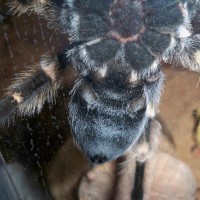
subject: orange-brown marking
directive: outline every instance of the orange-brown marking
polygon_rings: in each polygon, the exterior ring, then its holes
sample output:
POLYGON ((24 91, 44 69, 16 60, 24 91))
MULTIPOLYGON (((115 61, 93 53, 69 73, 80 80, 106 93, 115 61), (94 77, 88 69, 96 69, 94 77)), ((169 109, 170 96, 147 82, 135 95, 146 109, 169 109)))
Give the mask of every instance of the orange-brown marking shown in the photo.
POLYGON ((110 31, 109 36, 114 38, 118 40, 119 41, 124 44, 128 42, 137 41, 140 34, 144 33, 145 29, 143 26, 142 28, 138 34, 131 36, 126 38, 119 35, 119 34, 115 32, 111 32, 110 31))

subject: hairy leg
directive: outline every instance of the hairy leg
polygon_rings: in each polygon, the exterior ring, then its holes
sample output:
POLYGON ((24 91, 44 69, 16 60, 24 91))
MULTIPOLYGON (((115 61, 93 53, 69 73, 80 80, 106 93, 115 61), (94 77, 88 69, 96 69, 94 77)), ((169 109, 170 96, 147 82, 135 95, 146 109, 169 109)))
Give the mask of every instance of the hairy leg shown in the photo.
POLYGON ((41 14, 44 10, 46 6, 47 7, 50 5, 48 1, 49 0, 8 0, 10 9, 14 14, 18 13, 19 15, 25 13, 29 11, 39 13, 37 14, 41 14))
POLYGON ((180 39, 180 43, 172 50, 169 51, 163 58, 163 60, 176 66, 182 66, 194 71, 199 72, 200 70, 200 34, 196 34, 189 37, 180 39))
POLYGON ((120 163, 121 168, 118 173, 117 185, 115 193, 115 200, 121 199, 128 200, 133 199, 142 200, 144 195, 144 177, 146 162, 150 160, 155 155, 158 150, 159 140, 161 133, 161 127, 159 123, 154 119, 149 119, 144 135, 140 138, 139 144, 137 145, 135 149, 134 148, 129 151, 125 156, 123 160, 125 160, 120 163))
POLYGON ((59 55, 53 58, 48 57, 44 57, 41 62, 37 65, 30 68, 26 71, 18 75, 18 77, 14 80, 13 84, 9 87, 3 97, 0 101, 0 126, 4 125, 15 117, 18 116, 28 115, 32 115, 40 112, 45 102, 53 103, 55 99, 58 90, 61 86, 64 79, 65 78, 61 76, 63 72, 69 64, 64 52, 59 55))
POLYGON ((26 13, 30 14, 31 13, 35 13, 45 18, 48 22, 48 26, 60 32, 65 34, 69 32, 70 21, 69 18, 70 14, 69 7, 64 1, 58 0, 8 0, 11 13, 20 15, 26 13))

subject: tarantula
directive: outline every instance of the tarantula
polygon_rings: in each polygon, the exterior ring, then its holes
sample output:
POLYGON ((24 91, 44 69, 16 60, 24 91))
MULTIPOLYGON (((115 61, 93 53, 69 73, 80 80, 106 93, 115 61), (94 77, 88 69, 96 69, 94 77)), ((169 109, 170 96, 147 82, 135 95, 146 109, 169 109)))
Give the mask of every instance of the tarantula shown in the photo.
MULTIPOLYGON (((71 100, 69 106, 69 118, 74 138, 76 142, 91 162, 96 164, 115 159, 125 153, 128 149, 137 144, 142 135, 146 133, 145 129, 156 115, 162 89, 164 77, 161 68, 161 61, 181 65, 195 71, 200 71, 200 35, 194 33, 193 23, 198 22, 198 12, 200 8, 200 0, 11 0, 10 4, 12 11, 21 13, 33 11, 45 17, 53 27, 61 33, 69 36, 69 45, 55 57, 44 57, 38 66, 30 68, 27 72, 22 73, 8 89, 5 95, 0 101, 0 125, 2 126, 16 116, 29 115, 40 112, 45 101, 53 103, 58 90, 62 87, 64 72, 71 63, 78 72, 77 80, 71 94, 71 100)), ((145 136, 148 142, 148 132, 145 136)))

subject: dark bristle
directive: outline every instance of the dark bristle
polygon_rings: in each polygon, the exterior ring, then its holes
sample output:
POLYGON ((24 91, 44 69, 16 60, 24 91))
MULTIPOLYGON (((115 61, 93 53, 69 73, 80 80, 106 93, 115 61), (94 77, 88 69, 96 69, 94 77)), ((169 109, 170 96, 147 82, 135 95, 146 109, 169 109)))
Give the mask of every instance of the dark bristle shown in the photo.
POLYGON ((131 194, 131 200, 143 200, 144 192, 143 185, 145 165, 145 163, 142 163, 137 161, 136 163, 136 167, 135 178, 134 187, 131 194))

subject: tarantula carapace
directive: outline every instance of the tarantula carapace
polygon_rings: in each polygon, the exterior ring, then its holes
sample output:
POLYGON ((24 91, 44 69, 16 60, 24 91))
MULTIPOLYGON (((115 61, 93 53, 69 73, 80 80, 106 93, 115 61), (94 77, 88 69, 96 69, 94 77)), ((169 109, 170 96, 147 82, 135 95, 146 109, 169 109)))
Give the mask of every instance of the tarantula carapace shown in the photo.
POLYGON ((56 96, 57 89, 61 89, 64 71, 71 64, 78 70, 78 77, 72 92, 69 108, 69 117, 74 139, 92 163, 102 163, 114 159, 123 154, 131 147, 136 144, 141 136, 145 133, 145 129, 155 116, 161 93, 164 78, 160 64, 163 60, 168 63, 179 64, 196 71, 200 70, 200 35, 193 32, 193 23, 198 22, 198 14, 200 6, 199 0, 9 0, 12 11, 20 13, 33 11, 47 18, 52 26, 62 33, 69 35, 69 45, 59 54, 55 58, 44 57, 38 66, 32 68, 27 72, 21 74, 18 78, 8 89, 6 94, 0 101, 0 121, 1 127, 13 117, 19 115, 30 115, 40 112, 45 101, 52 102, 56 96))

